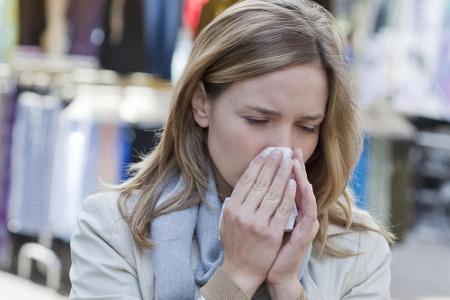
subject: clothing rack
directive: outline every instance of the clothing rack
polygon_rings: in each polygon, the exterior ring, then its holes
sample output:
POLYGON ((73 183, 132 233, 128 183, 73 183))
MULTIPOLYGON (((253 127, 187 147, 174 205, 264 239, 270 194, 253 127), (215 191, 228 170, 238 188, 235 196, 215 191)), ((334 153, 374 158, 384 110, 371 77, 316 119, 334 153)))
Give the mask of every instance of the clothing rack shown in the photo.
MULTIPOLYGON (((0 87, 13 86, 8 92, 13 104, 16 117, 11 122, 24 124, 34 118, 16 119, 25 104, 35 115, 42 107, 49 108, 51 102, 58 117, 49 123, 50 128, 57 128, 57 132, 49 139, 39 139, 36 145, 47 146, 55 143, 54 165, 48 169, 53 179, 48 184, 50 197, 44 197, 45 201, 38 205, 42 208, 48 207, 42 215, 33 214, 38 221, 31 225, 32 231, 23 231, 25 223, 34 219, 20 217, 27 211, 27 206, 15 201, 22 196, 9 193, 9 212, 4 211, 4 218, 8 217, 8 231, 14 235, 34 237, 35 241, 19 244, 17 259, 17 274, 26 278, 33 275, 32 268, 33 262, 37 262, 37 269, 43 274, 47 274, 46 285, 57 291, 61 288, 61 278, 67 276, 68 267, 55 251, 55 238, 68 244, 79 206, 84 197, 96 191, 100 186, 85 190, 76 197, 67 197, 75 193, 68 193, 64 181, 57 181, 68 176, 67 167, 71 168, 71 177, 77 174, 84 180, 91 178, 91 182, 97 182, 96 176, 103 174, 101 180, 110 183, 118 183, 128 177, 127 170, 128 164, 137 160, 139 155, 148 152, 156 143, 156 132, 162 128, 168 115, 172 94, 172 85, 168 82, 144 73, 134 73, 124 76, 112 71, 92 68, 74 68, 70 70, 76 59, 71 57, 58 63, 49 63, 50 57, 41 57, 40 63, 32 56, 27 65, 27 58, 20 58, 18 63, 2 73, 0 87), (64 145, 68 140, 66 129, 73 125, 87 133, 96 134, 90 140, 97 146, 95 156, 99 158, 86 165, 100 164, 89 176, 82 175, 70 166, 64 167, 65 162, 74 161, 57 153, 67 153, 60 145, 64 145), (103 141, 95 143, 97 138, 103 136, 103 141)), ((9 268, 14 263, 5 258, 2 268, 9 268)), ((83 131, 78 131, 75 135, 79 139, 83 131)), ((21 159, 14 159, 12 164, 16 165, 21 159)), ((26 187, 13 189, 20 191, 27 190, 26 187)), ((4 252, 3 258, 12 255, 4 252)), ((6 238, 6 228, 2 225, 4 233, 6 238)), ((18 143, 13 136, 13 145, 18 143)), ((50 130, 45 130, 46 134, 51 134, 50 130)), ((4 107, 3 98, 0 107, 4 107)), ((13 183, 15 174, 11 174, 13 183)), ((29 128, 36 130, 36 125, 29 128)), ((42 176, 41 180, 48 176, 42 176)))

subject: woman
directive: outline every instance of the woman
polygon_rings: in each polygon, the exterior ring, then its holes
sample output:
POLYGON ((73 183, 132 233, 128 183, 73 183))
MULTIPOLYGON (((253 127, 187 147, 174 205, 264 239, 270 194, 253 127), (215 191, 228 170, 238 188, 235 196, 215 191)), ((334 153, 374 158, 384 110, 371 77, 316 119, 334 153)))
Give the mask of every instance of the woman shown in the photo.
POLYGON ((352 99, 348 76, 342 56, 342 46, 332 18, 326 10, 308 0, 246 0, 232 6, 219 16, 199 34, 184 72, 176 87, 168 121, 157 148, 131 169, 133 177, 110 192, 90 196, 83 203, 77 229, 72 238, 71 299, 389 299, 390 234, 376 224, 368 214, 355 208, 347 185, 361 149, 361 135, 357 120, 357 109, 352 99), (283 159, 274 151, 262 151, 268 147, 285 147, 295 150, 291 159, 283 159), (283 231, 294 204, 299 212, 292 232, 283 231), (219 225, 221 211, 224 218, 219 225))

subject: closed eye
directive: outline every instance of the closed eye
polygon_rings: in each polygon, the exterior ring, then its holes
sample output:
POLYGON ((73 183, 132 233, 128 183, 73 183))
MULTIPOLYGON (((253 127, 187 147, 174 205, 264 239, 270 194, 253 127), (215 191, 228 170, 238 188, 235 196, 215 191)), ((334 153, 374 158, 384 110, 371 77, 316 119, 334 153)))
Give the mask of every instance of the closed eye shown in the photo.
POLYGON ((303 129, 307 131, 312 133, 316 133, 318 130, 318 126, 301 126, 303 129))
POLYGON ((245 118, 248 122, 249 123, 255 125, 262 125, 267 123, 268 121, 269 120, 262 119, 246 118, 245 118))
MULTIPOLYGON (((248 123, 252 125, 259 126, 267 125, 269 121, 269 120, 264 119, 260 119, 245 117, 247 118, 245 118, 248 123)), ((309 125, 298 125, 299 128, 308 132, 312 133, 316 133, 318 130, 319 126, 309 125)))

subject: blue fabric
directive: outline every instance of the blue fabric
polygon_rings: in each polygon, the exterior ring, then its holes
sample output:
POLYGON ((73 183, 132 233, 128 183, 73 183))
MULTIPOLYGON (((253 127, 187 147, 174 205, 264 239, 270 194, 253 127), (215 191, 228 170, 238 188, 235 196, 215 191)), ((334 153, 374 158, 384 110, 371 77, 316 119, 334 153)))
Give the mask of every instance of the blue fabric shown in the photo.
POLYGON ((132 132, 130 126, 121 126, 119 133, 119 139, 118 143, 120 158, 121 156, 120 168, 119 173, 120 171, 120 182, 122 182, 129 178, 128 169, 129 166, 132 161, 132 132))
POLYGON ((157 75, 164 79, 171 80, 171 62, 174 51, 178 33, 181 23, 181 15, 183 2, 180 0, 144 0, 143 6, 144 14, 144 42, 147 60, 146 65, 146 72, 157 75))
POLYGON ((63 105, 54 98, 47 98, 27 91, 19 96, 16 112, 15 122, 13 126, 13 135, 11 153, 11 162, 10 171, 11 177, 8 213, 8 224, 11 231, 34 236, 47 229, 49 225, 48 209, 50 196, 51 176, 54 154, 54 145, 56 138, 57 119, 63 105))
POLYGON ((11 148, 12 129, 14 120, 15 106, 16 105, 15 96, 16 90, 15 85, 10 82, 0 80, 0 266, 7 257, 7 226, 8 188, 9 190, 9 172, 11 148))
MULTIPOLYGON (((223 246, 219 238, 219 223, 222 207, 222 203, 217 194, 216 186, 213 173, 210 166, 208 170, 209 180, 209 188, 206 194, 207 204, 203 203, 193 207, 163 215, 152 221, 151 228, 151 238, 156 244, 153 255, 153 263, 155 275, 155 299, 194 299, 196 285, 201 287, 208 281, 216 270, 223 263, 223 246), (200 252, 199 265, 195 271, 191 265, 193 238, 197 238, 200 252)), ((171 197, 181 191, 183 186, 183 179, 179 176, 173 179, 165 188, 157 203, 158 207, 171 197)), ((262 284, 252 299, 270 299, 266 287, 262 284)), ((302 266, 299 270, 299 278, 303 278, 311 253, 312 248, 310 245, 304 259, 302 266)))
POLYGON ((364 139, 363 149, 358 162, 352 176, 351 180, 350 185, 352 189, 355 194, 357 207, 363 209, 367 208, 367 191, 370 162, 370 138, 366 135, 364 139))
POLYGON ((66 116, 67 110, 60 114, 59 125, 59 129, 56 145, 55 162, 53 175, 50 210, 50 217, 52 232, 55 236, 64 240, 69 241, 76 223, 76 218, 81 202, 86 196, 95 192, 97 188, 97 166, 99 158, 97 154, 100 127, 98 123, 86 120, 76 120, 66 116))
MULTIPOLYGON (((444 23, 441 44, 439 51, 439 63, 437 69, 436 75, 436 80, 433 81, 436 88, 438 92, 442 99, 442 103, 444 107, 450 107, 450 3, 448 1, 444 18, 444 23)), ((446 115, 447 119, 450 120, 450 115, 446 115)))
POLYGON ((81 203, 89 195, 101 189, 101 180, 111 184, 116 184, 120 181, 124 157, 128 150, 124 148, 122 140, 128 138, 122 134, 127 131, 128 126, 124 124, 107 124, 96 120, 78 119, 70 116, 67 109, 60 114, 59 131, 56 144, 55 165, 53 175, 50 211, 51 226, 53 234, 62 240, 69 241, 74 230, 81 203))

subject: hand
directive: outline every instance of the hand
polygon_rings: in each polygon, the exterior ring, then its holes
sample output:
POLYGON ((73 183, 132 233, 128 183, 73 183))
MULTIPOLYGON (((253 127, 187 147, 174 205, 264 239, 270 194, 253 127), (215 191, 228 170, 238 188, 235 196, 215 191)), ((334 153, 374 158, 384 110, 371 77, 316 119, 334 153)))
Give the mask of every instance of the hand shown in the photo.
POLYGON ((300 267, 307 249, 310 244, 316 235, 319 228, 319 223, 317 219, 317 206, 315 197, 312 186, 309 182, 307 176, 301 148, 294 152, 296 157, 293 161, 294 163, 294 173, 298 188, 297 189, 295 199, 299 214, 296 219, 296 225, 292 231, 284 234, 283 242, 279 252, 273 264, 270 269, 266 280, 268 285, 274 287, 285 285, 286 282, 299 282, 298 271, 300 267))
MULTIPOLYGON (((227 203, 223 208, 223 215, 220 234, 224 249, 224 262, 221 268, 250 298, 259 286, 266 278, 269 269, 274 261, 282 242, 284 229, 295 201, 295 195, 296 185, 295 180, 289 178, 292 171, 293 163, 290 158, 280 164, 282 156, 280 150, 278 157, 270 156, 266 158, 263 153, 259 155, 252 162, 237 183, 227 203)), ((272 154, 276 153, 275 149, 272 154)))

